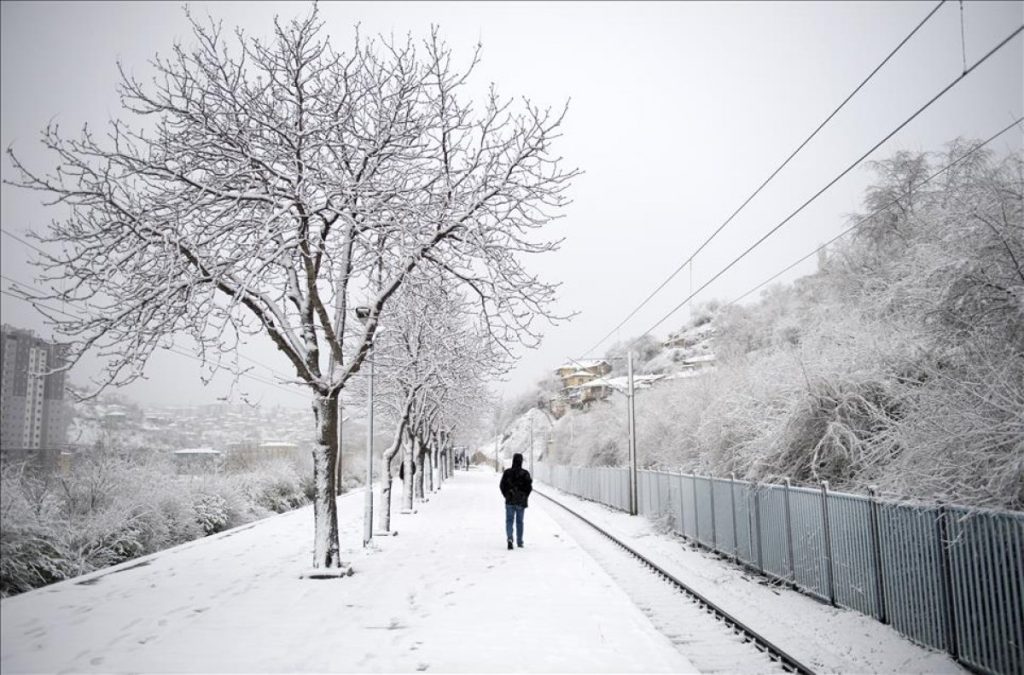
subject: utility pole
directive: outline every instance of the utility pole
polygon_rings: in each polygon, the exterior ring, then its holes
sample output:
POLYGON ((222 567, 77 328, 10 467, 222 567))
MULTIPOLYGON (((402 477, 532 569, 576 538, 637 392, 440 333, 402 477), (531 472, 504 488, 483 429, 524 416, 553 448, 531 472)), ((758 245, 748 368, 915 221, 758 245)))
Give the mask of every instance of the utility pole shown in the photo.
POLYGON ((373 535, 372 526, 373 504, 373 415, 374 389, 374 358, 368 358, 368 387, 367 410, 367 431, 366 464, 367 468, 364 515, 364 532, 363 545, 366 546, 371 540, 373 535))
POLYGON ((530 422, 530 464, 529 471, 532 477, 534 471, 534 445, 533 424, 533 420, 532 411, 531 409, 530 422))
POLYGON ((627 354, 627 377, 628 381, 627 390, 628 445, 629 463, 630 507, 630 515, 637 515, 638 507, 637 491, 638 487, 636 442, 635 425, 635 409, 634 405, 635 395, 633 367, 633 355, 631 349, 627 354))

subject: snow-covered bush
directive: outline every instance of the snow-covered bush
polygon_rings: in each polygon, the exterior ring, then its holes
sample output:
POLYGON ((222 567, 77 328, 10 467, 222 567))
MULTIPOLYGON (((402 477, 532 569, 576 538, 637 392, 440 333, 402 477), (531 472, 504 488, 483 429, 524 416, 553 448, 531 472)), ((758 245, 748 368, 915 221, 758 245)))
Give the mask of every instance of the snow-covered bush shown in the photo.
POLYGON ((6 596, 88 572, 224 530, 308 503, 308 490, 290 462, 263 463, 240 475, 179 476, 164 458, 156 454, 121 455, 97 452, 80 457, 68 476, 41 476, 14 464, 1 466, 2 492, 0 499, 0 595, 6 596))
POLYGON ((54 525, 58 522, 58 501, 48 482, 26 473, 24 465, 5 465, 0 480, 0 596, 4 597, 67 578, 73 571, 58 547, 53 534, 54 525))
POLYGON ((243 492, 251 502, 271 512, 282 513, 306 503, 306 498, 298 475, 289 462, 269 462, 264 464, 256 471, 245 474, 240 481, 243 492))
POLYGON ((228 528, 231 521, 227 501, 222 496, 215 494, 200 494, 192 501, 193 516, 194 520, 202 529, 203 533, 207 535, 219 532, 228 528))
POLYGON ((75 571, 55 541, 50 530, 34 524, 6 526, 0 530, 0 597, 5 597, 68 578, 74 575, 75 571))

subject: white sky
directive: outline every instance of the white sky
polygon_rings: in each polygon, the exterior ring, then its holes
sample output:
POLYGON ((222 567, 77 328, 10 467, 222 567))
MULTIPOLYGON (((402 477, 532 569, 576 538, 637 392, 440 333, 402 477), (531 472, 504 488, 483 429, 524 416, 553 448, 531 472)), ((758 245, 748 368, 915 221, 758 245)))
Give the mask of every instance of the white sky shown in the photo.
MULTIPOLYGON (((570 357, 580 357, 624 317, 716 228, 933 7, 935 3, 594 3, 324 3, 319 6, 337 46, 344 48, 357 21, 364 33, 424 34, 436 22, 457 54, 468 58, 475 43, 482 40, 484 53, 473 86, 495 82, 501 92, 556 106, 572 99, 559 153, 586 172, 572 188, 573 203, 550 233, 567 238, 560 251, 530 265, 548 279, 563 281, 559 310, 580 312, 574 321, 549 330, 541 349, 527 353, 504 387, 506 398, 517 395, 570 357)), ((52 160, 39 151, 38 133, 52 117, 70 132, 85 122, 98 126, 120 112, 115 90, 118 58, 140 75, 154 52, 165 53, 175 38, 188 38, 188 26, 179 3, 2 2, 2 17, 2 145, 12 146, 29 166, 50 168, 52 160)), ((696 260, 691 280, 695 289, 962 72, 961 13, 958 2, 947 2, 924 28, 696 260)), ((883 159, 898 150, 935 150, 956 136, 987 137, 1024 113, 1024 36, 1014 40, 873 155, 883 159)), ((698 298, 731 300, 833 236, 858 204, 869 173, 854 171, 698 298)), ((169 353, 154 357, 145 380, 124 392, 145 404, 211 402, 228 391, 226 379, 203 388, 196 363, 169 353)), ((1017 2, 966 2, 963 8, 966 59, 969 66, 1024 21, 1024 4, 1017 2)), ((213 3, 190 3, 195 14, 208 13, 253 35, 267 35, 274 14, 290 17, 307 12, 307 3, 213 3)), ((50 219, 39 195, 2 187, 2 228, 20 236, 50 219)), ((604 345, 641 334, 690 293, 690 273, 686 270, 604 345)), ((3 234, 2 267, 4 277, 32 281, 26 248, 3 234)), ((49 334, 32 308, 2 295, 3 321, 49 334)), ((304 406, 304 397, 245 381, 243 389, 267 403, 304 406)), ((286 373, 286 365, 268 344, 249 355, 286 373)), ((1022 148, 1022 132, 1014 129, 994 146, 1000 152, 1022 148)), ((661 337, 687 320, 683 310, 654 332, 661 337)), ((790 279, 813 270, 811 260, 785 277, 790 279)), ((5 157, 2 177, 13 177, 5 157)), ((85 368, 71 376, 84 381, 85 368)))

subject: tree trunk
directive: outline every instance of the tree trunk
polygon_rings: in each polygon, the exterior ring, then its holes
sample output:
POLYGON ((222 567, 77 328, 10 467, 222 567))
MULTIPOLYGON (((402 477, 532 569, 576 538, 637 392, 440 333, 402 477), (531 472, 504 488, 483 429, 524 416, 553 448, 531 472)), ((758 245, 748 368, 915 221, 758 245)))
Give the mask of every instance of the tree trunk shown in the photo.
POLYGON ((382 491, 378 522, 379 529, 384 532, 390 532, 392 486, 394 477, 393 460, 401 446, 405 423, 404 419, 399 425, 391 446, 385 450, 382 456, 383 469, 382 476, 382 491))
POLYGON ((439 431, 434 434, 434 446, 433 463, 436 476, 435 491, 440 491, 444 480, 443 461, 443 433, 439 431))
POLYGON ((425 449, 424 459, 427 470, 424 476, 424 493, 427 494, 434 492, 435 488, 434 463, 434 451, 429 445, 425 449))
POLYGON ((413 474, 414 454, 411 440, 406 438, 406 443, 403 444, 403 507, 408 512, 412 512, 414 492, 413 491, 413 474))
POLYGON ((314 477, 314 545, 313 568, 332 568, 341 566, 338 532, 335 482, 337 458, 337 397, 316 396, 313 405, 317 437, 312 449, 314 477))
POLYGON ((420 438, 417 436, 414 441, 415 447, 416 462, 420 470, 418 471, 413 484, 416 498, 422 502, 425 498, 424 486, 425 466, 425 449, 420 438))

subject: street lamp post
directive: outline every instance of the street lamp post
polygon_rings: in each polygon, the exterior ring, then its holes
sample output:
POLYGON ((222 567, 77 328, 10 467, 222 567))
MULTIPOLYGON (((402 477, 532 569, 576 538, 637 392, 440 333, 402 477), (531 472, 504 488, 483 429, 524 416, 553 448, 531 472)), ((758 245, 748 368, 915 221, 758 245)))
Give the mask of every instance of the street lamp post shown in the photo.
MULTIPOLYGON (((374 360, 368 356, 367 419, 366 466, 366 482, 364 514, 364 526, 363 547, 367 546, 372 539, 373 495, 373 412, 374 390, 374 360)), ((365 325, 370 318, 371 312, 370 307, 357 307, 355 311, 357 318, 365 325)))
POLYGON ((533 422, 532 411, 531 409, 530 422, 530 466, 529 471, 532 477, 534 473, 534 445, 533 422))

